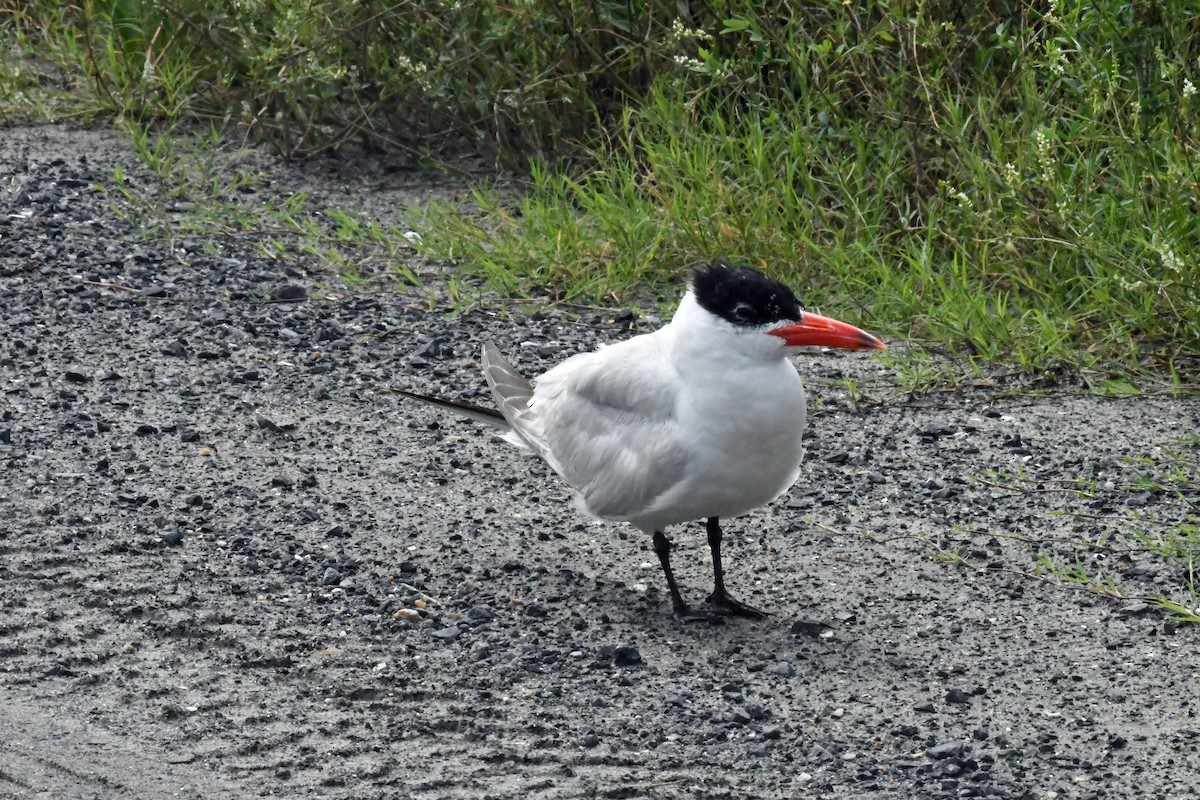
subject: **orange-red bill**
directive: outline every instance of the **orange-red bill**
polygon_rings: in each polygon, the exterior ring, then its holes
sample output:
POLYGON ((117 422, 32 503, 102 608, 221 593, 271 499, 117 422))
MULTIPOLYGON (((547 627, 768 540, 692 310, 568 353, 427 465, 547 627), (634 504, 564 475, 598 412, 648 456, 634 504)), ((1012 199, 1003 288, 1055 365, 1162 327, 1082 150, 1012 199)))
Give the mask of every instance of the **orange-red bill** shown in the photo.
POLYGON ((767 332, 782 338, 788 346, 820 346, 836 348, 864 350, 873 349, 886 349, 886 345, 875 337, 852 325, 805 311, 800 323, 780 327, 767 332))

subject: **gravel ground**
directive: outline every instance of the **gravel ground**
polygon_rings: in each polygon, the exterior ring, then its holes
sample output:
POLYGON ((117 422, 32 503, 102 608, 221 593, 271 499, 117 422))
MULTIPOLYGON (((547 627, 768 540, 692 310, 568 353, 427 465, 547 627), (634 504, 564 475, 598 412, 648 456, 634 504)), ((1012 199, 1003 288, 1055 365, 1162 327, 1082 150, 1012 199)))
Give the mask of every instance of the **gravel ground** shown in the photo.
MULTIPOLYGON (((1168 565, 1129 553, 1081 552, 1063 543, 1098 536, 1137 515, 1170 522, 1194 512, 1170 493, 1130 487, 1136 473, 1167 468, 1168 450, 1194 449, 1200 401, 1174 398, 1014 397, 979 391, 905 399, 885 363, 867 355, 823 353, 801 359, 813 396, 808 462, 790 495, 726 527, 730 590, 775 617, 700 626, 675 620, 649 541, 633 529, 579 518, 556 476, 480 428, 385 393, 391 385, 467 399, 482 397, 475 353, 490 337, 529 372, 645 325, 633 315, 431 313, 427 295, 371 273, 354 289, 266 258, 245 234, 144 237, 103 191, 118 163, 139 191, 159 192, 117 134, 43 126, 7 130, 0 139, 0 282, 6 307, 0 325, 0 586, 0 797, 613 798, 1194 798, 1200 790, 1197 631, 1170 623, 1155 609, 1071 590, 1031 577, 1037 548, 1103 562, 1135 590, 1168 591, 1180 581, 1168 565), (851 407, 844 378, 884 401, 851 407), (1057 481, 1095 478, 1096 491, 1084 497, 1057 481), (980 481, 995 472, 1030 479, 980 481), (829 623, 816 637, 803 620, 829 623)), ((251 205, 298 190, 394 222, 397 204, 457 190, 402 171, 328 162, 299 169, 252 156, 271 177, 243 197, 251 205)), ((702 524, 672 530, 680 581, 693 599, 707 593, 710 571, 702 524)))

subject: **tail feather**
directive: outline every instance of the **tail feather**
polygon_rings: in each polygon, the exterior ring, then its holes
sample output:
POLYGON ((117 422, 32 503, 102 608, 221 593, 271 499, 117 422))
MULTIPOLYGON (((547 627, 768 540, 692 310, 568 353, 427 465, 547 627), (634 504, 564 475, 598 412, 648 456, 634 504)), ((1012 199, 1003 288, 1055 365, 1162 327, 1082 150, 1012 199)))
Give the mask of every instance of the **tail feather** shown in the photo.
POLYGON ((499 407, 499 411, 467 403, 424 395, 401 389, 390 389, 386 391, 451 411, 472 419, 504 430, 502 437, 507 441, 530 450, 532 445, 527 441, 529 422, 525 418, 534 390, 532 383, 523 377, 511 364, 506 361, 495 346, 490 342, 484 344, 482 351, 482 365, 485 378, 496 402, 499 407))
POLYGON ((393 389, 389 392, 398 394, 420 402, 447 409, 480 422, 500 428, 510 428, 509 424, 501 413, 495 410, 467 403, 423 395, 401 389, 393 389))
POLYGON ((534 390, 532 383, 522 376, 510 363, 505 360, 493 343, 487 342, 482 347, 482 362, 484 375, 503 416, 514 427, 518 426, 518 421, 528 409, 534 390))

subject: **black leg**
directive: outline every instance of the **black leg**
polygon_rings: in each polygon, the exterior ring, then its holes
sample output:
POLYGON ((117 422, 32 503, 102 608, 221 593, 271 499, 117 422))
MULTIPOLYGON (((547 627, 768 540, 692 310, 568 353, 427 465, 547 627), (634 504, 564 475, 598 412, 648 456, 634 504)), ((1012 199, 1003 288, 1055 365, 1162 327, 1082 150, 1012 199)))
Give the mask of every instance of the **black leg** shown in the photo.
POLYGON ((653 545, 663 569, 671 596, 675 613, 681 617, 687 617, 691 614, 690 610, 680 594, 669 560, 670 550, 670 543, 661 531, 655 531, 653 535, 653 545))
POLYGON ((714 574, 714 590, 713 595, 717 597, 723 597, 727 596, 724 580, 724 571, 720 551, 723 533, 720 528, 718 518, 711 517, 707 519, 706 527, 708 542, 712 555, 714 574))
POLYGON ((721 558, 720 549, 723 534, 720 528, 718 518, 710 517, 707 521, 708 542, 712 553, 714 573, 714 589, 707 601, 713 605, 722 613, 756 619, 765 618, 768 614, 745 604, 731 597, 726 590, 724 582, 724 572, 721 558))

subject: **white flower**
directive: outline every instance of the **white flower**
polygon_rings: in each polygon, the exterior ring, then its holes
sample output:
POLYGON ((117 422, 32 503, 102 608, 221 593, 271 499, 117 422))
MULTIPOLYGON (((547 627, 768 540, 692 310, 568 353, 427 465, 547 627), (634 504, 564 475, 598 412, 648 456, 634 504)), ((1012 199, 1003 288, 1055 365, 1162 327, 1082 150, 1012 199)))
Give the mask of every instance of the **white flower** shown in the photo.
POLYGON ((1039 129, 1034 133, 1036 145, 1038 152, 1039 158, 1048 158, 1051 154, 1051 150, 1048 138, 1043 130, 1039 129))
POLYGON ((693 57, 680 55, 676 55, 672 58, 677 64, 691 71, 699 73, 704 73, 708 72, 706 64, 702 61, 693 57))
POLYGON ((1182 93, 1185 98, 1191 97, 1196 94, 1196 87, 1190 79, 1185 78, 1183 82, 1182 93))
POLYGON ((1047 183, 1053 182, 1056 162, 1053 150, 1053 145, 1043 129, 1038 129, 1034 134, 1038 160, 1041 167, 1043 180, 1047 183))
POLYGON ((956 201, 959 206, 965 210, 971 210, 973 207, 973 203, 970 197, 964 192, 944 181, 939 181, 939 189, 944 192, 947 198, 956 201))
POLYGON ((1067 59, 1066 55, 1057 43, 1048 46, 1047 56, 1048 64, 1052 72, 1058 75, 1064 75, 1067 59))
POLYGON ((414 62, 406 55, 399 53, 396 57, 396 66, 402 72, 414 75, 421 75, 427 72, 427 67, 424 63, 414 62))
POLYGON ((1012 188, 1018 188, 1020 181, 1020 177, 1017 169, 1012 162, 1007 162, 1004 166, 1003 175, 1005 182, 1012 188))
POLYGON ((1179 258, 1174 251, 1170 244, 1166 243, 1159 244, 1159 253, 1163 266, 1168 270, 1177 274, 1182 274, 1182 264, 1179 258))
POLYGON ((678 17, 673 22, 667 37, 668 44, 678 44, 690 40, 702 42, 712 41, 712 35, 702 30, 687 28, 678 17))

